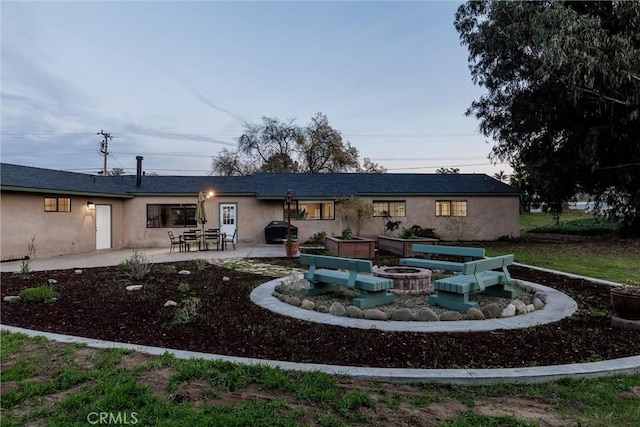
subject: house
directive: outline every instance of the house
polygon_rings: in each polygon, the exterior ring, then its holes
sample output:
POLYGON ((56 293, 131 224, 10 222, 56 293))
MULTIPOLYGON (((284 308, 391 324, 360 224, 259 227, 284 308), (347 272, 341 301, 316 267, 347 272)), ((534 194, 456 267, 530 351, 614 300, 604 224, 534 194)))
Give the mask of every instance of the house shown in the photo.
POLYGON ((292 223, 298 227, 300 241, 324 230, 328 235, 339 235, 350 223, 340 211, 341 200, 352 197, 372 202, 375 216, 361 227, 360 236, 375 238, 384 231, 382 212, 386 211, 403 226, 418 225, 434 229, 444 240, 492 240, 504 235, 519 236, 519 191, 484 174, 300 174, 260 173, 248 176, 147 176, 142 173, 142 157, 138 156, 137 175, 100 176, 1 163, 0 200, 0 256, 2 260, 23 258, 33 238, 37 257, 87 252, 106 249, 160 247, 169 245, 167 230, 178 234, 188 228, 199 228, 194 219, 198 193, 213 191, 215 196, 204 203, 208 221, 205 228, 220 228, 241 243, 265 243, 264 228, 273 220, 287 220, 285 196, 288 190, 293 194, 291 205, 292 223))

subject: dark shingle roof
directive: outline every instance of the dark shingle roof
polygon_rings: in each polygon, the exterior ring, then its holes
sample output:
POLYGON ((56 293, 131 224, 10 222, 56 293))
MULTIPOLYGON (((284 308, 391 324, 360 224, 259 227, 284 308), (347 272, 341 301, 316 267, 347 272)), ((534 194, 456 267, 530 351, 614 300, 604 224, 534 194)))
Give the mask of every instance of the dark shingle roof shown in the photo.
POLYGON ((214 176, 143 176, 141 185, 136 187, 136 176, 131 175, 106 177, 6 164, 1 164, 1 186, 3 190, 68 193, 73 194, 100 195, 119 197, 132 197, 138 195, 192 195, 211 189, 221 195, 251 195, 261 199, 282 199, 289 189, 295 198, 322 199, 331 199, 354 196, 462 195, 492 195, 515 196, 520 194, 519 190, 483 174, 294 174, 264 173, 238 177, 214 176))

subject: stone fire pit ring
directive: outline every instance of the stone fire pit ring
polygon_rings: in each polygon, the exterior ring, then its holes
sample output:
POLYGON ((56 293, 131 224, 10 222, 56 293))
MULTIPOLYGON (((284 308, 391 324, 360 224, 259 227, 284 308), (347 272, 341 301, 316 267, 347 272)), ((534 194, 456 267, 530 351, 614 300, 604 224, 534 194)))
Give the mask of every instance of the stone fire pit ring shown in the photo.
POLYGON ((379 277, 388 278, 394 280, 394 288, 388 291, 392 293, 425 293, 429 294, 435 292, 431 280, 432 272, 428 269, 405 266, 385 266, 377 267, 373 267, 373 275, 379 277))

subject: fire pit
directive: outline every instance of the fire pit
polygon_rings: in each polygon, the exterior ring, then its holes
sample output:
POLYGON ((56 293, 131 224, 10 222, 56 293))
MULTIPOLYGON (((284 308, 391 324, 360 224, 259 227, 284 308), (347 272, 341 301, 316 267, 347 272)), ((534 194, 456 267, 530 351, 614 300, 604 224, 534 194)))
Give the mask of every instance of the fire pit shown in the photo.
POLYGON ((434 291, 431 281, 431 270, 421 268, 401 266, 397 267, 384 267, 374 267, 373 272, 374 276, 389 278, 394 281, 394 289, 388 290, 394 293, 433 293, 434 291))

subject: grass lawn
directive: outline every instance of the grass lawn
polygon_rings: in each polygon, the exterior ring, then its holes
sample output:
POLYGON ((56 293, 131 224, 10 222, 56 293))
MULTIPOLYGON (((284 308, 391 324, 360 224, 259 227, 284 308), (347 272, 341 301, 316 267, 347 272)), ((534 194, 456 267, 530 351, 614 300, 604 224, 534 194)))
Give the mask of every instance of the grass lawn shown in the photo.
MULTIPOLYGON (((487 249, 487 255, 492 256, 510 253, 515 254, 515 262, 622 283, 630 280, 640 282, 640 239, 618 239, 610 236, 584 237, 559 234, 542 234, 530 233, 534 229, 554 225, 552 214, 542 213, 521 215, 522 238, 510 241, 482 242, 482 246, 487 249)), ((582 211, 572 210, 560 217, 561 227, 573 229, 572 224, 584 222, 592 217, 582 211)))
POLYGON ((367 425, 522 426, 550 425, 635 426, 640 418, 640 375, 599 379, 564 380, 547 384, 478 386, 406 385, 363 381, 317 373, 288 372, 272 368, 199 360, 178 360, 170 356, 154 357, 123 350, 98 350, 76 345, 50 343, 43 339, 3 332, 0 358, 2 365, 2 426, 40 425, 65 426, 97 425, 101 419, 107 424, 151 426, 293 426, 302 425, 335 426, 367 425))

